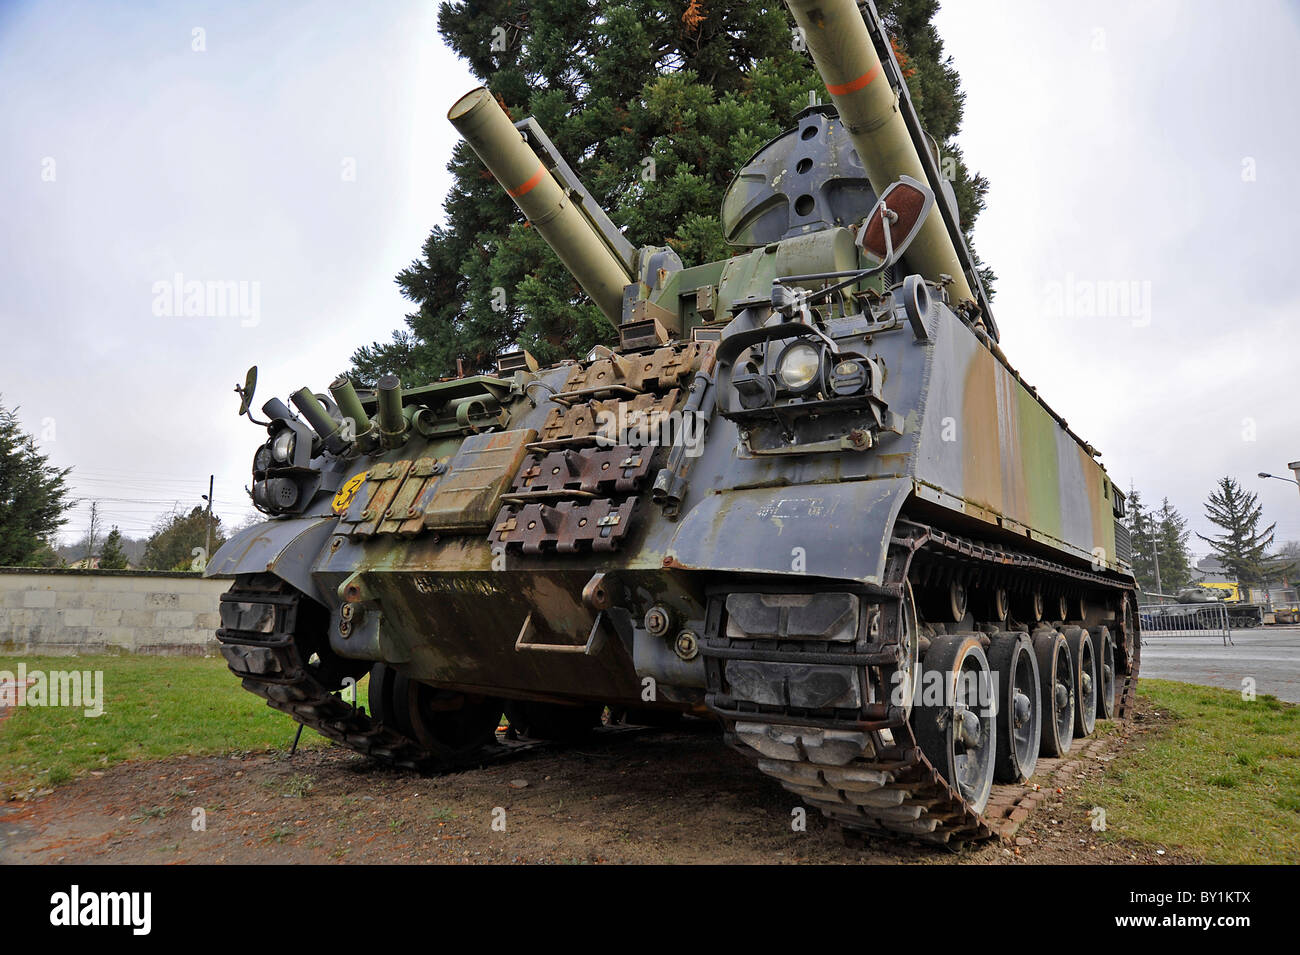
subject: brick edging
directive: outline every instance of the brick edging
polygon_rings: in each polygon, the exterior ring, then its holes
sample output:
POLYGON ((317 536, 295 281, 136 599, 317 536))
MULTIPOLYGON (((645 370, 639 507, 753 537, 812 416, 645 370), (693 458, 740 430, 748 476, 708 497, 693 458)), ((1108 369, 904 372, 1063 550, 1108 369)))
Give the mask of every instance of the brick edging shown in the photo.
POLYGON ((1076 771, 1088 761, 1111 748, 1112 742, 1121 740, 1128 735, 1131 724, 1129 720, 1115 721, 1117 732, 1076 742, 1064 758, 1045 759, 1040 757, 1035 772, 1040 781, 1021 784, 996 784, 984 813, 990 827, 1003 842, 1011 841, 1022 823, 1029 817, 1031 811, 1077 775, 1076 771))

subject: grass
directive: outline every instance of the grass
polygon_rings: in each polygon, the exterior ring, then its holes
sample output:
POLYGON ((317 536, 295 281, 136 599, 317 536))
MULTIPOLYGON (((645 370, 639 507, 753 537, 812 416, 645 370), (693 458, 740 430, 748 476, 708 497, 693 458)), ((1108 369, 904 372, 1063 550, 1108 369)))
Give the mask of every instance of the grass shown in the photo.
MULTIPOLYGON (((288 716, 266 706, 264 701, 243 689, 221 659, 133 656, 0 658, 0 669, 15 672, 22 661, 29 670, 103 670, 103 714, 87 718, 79 707, 15 707, 0 728, 0 800, 31 789, 56 787, 82 774, 129 760, 157 759, 181 754, 200 755, 289 749, 298 725, 288 716)), ((328 746, 328 741, 314 733, 304 732, 300 747, 328 746)), ((364 702, 365 680, 359 688, 364 702)))
POLYGON ((1239 692, 1157 680, 1141 680, 1139 692, 1161 713, 1173 717, 1172 725, 1118 755, 1109 765, 1103 782, 1084 789, 1084 798, 1106 809, 1107 838, 1119 838, 1177 849, 1207 862, 1237 864, 1294 864, 1300 861, 1300 707, 1266 695, 1244 702, 1239 692))

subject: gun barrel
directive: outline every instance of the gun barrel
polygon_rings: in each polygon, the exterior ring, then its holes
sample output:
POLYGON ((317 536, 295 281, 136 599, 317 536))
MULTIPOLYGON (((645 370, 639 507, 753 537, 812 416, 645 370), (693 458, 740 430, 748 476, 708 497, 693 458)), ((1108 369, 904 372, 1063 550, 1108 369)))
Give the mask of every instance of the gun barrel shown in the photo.
POLYGON ((304 387, 291 395, 291 400, 299 409, 315 432, 324 440, 329 441, 339 430, 339 423, 331 416, 309 388, 304 387))
MULTIPOLYGON (((880 61, 862 15, 854 0, 785 0, 804 36, 816 67, 861 158, 873 188, 878 194, 903 174, 938 189, 925 172, 880 61)), ((957 303, 975 299, 937 205, 931 210, 904 258, 932 282, 944 273, 954 278, 948 292, 957 303)))
POLYGON ((371 424, 370 420, 364 409, 351 381, 346 375, 340 375, 330 384, 329 389, 342 414, 346 418, 351 418, 353 422, 353 432, 357 435, 362 435, 369 431, 371 424))
POLYGON ((448 118, 608 319, 617 326, 621 318, 624 287, 635 280, 628 266, 612 252, 600 234, 558 182, 512 122, 488 89, 480 87, 460 98, 448 112, 448 118))
POLYGON ((381 435, 386 447, 392 447, 402 443, 408 428, 408 424, 403 411, 402 388, 399 377, 387 373, 376 381, 376 392, 377 414, 381 435))

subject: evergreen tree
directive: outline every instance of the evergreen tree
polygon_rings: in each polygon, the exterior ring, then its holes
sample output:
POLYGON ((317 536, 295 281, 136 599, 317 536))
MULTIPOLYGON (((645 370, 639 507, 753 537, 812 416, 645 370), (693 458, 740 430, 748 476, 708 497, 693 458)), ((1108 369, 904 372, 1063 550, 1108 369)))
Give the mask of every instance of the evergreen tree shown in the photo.
POLYGON ((50 546, 50 540, 66 520, 65 513, 70 504, 66 480, 71 468, 59 469, 49 464, 47 455, 41 453, 33 437, 22 431, 15 412, 0 405, 0 566, 19 566, 41 557, 50 546))
POLYGON ((1215 555, 1238 580, 1243 587, 1262 583, 1266 578, 1265 567, 1267 551, 1273 541, 1274 523, 1260 529, 1262 510, 1256 494, 1245 491, 1232 477, 1226 476, 1218 482, 1216 491, 1211 494, 1206 504, 1206 517, 1225 532, 1214 536, 1196 535, 1210 545, 1215 555))
POLYGON ((1134 574, 1141 589, 1148 593, 1159 593, 1164 580, 1158 580, 1156 569, 1158 538, 1158 529, 1155 519, 1143 503, 1140 492, 1131 486, 1128 496, 1125 526, 1129 529, 1134 574))
POLYGON ((122 547, 122 536, 119 529, 115 524, 106 537, 102 546, 98 569, 119 570, 126 569, 128 564, 127 557, 122 547))
MULTIPOLYGON (((793 49, 791 24, 784 6, 648 0, 619 4, 570 0, 490 0, 439 4, 439 29, 443 38, 491 88, 515 119, 532 114, 634 246, 669 244, 688 266, 727 257, 719 216, 722 194, 733 176, 755 150, 789 126, 812 90, 827 98, 807 53, 793 49)), ((545 363, 586 353, 594 343, 613 341, 613 329, 464 143, 457 144, 448 168, 456 179, 445 204, 445 224, 434 228, 417 259, 396 277, 403 294, 417 306, 391 340, 359 348, 352 359, 356 376, 369 381, 390 370, 410 384, 453 374, 459 358, 475 369, 487 369, 499 352, 518 342, 545 363)), ((885 0, 879 4, 924 125, 942 146, 967 232, 984 204, 987 181, 967 170, 955 142, 964 105, 957 75, 931 22, 938 0, 885 0)))
MULTIPOLYGON (((196 507, 188 514, 173 513, 162 521, 147 542, 143 562, 146 569, 186 571, 202 569, 203 560, 198 560, 195 550, 204 548, 206 537, 208 516, 204 508, 196 507)), ((213 554, 226 540, 221 532, 219 516, 214 515, 211 542, 213 554)))
POLYGON ((1176 594, 1188 585, 1192 576, 1191 558, 1187 546, 1190 535, 1185 518, 1172 506, 1167 498, 1163 498, 1160 510, 1156 514, 1156 538, 1159 549, 1161 583, 1167 593, 1176 594))

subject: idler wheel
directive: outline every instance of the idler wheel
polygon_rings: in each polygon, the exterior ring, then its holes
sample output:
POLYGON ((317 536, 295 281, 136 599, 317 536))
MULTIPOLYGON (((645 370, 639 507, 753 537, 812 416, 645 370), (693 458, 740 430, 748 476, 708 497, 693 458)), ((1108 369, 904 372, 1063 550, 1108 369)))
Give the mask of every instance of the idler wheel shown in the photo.
POLYGON ((1075 735, 1081 737, 1090 736, 1094 730, 1098 704, 1098 677, 1096 656, 1090 635, 1082 627, 1070 626, 1063 629, 1072 656, 1075 690, 1075 735))
POLYGON ((1031 639, 1026 633, 1001 633, 993 636, 988 655, 998 701, 995 776, 999 782, 1025 782, 1033 774, 1041 745, 1042 727, 1042 712, 1039 670, 1031 639))
POLYGON ((977 812, 983 811, 991 792, 998 739, 994 716, 996 708, 988 661, 982 648, 979 635, 955 634, 935 637, 924 659, 925 670, 912 712, 912 721, 917 740, 928 760, 977 812))
POLYGON ((1032 640, 1039 671, 1041 717, 1041 738, 1040 755, 1051 758, 1062 757, 1068 753, 1074 736, 1074 677, 1072 660, 1066 639, 1058 631, 1045 626, 1034 633, 1032 640))
POLYGON ((465 758, 492 742, 502 714, 502 702, 497 698, 474 696, 438 688, 416 681, 410 681, 410 690, 405 699, 407 719, 414 739, 427 749, 451 761, 465 758))
POLYGON ((417 743, 440 760, 455 761, 469 756, 492 741, 502 712, 501 701, 486 697, 472 697, 462 693, 436 688, 415 680, 384 663, 372 667, 369 692, 371 716, 417 743))
POLYGON ((1097 719, 1114 719, 1117 706, 1115 643, 1113 636, 1107 627, 1100 626, 1092 629, 1091 634, 1098 665, 1098 686, 1097 719))

